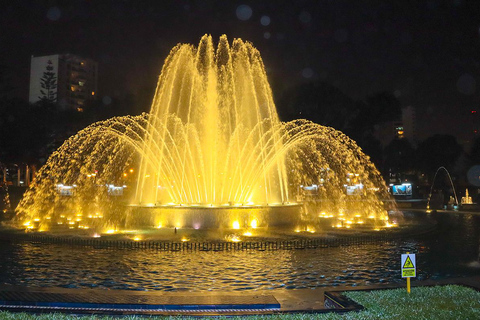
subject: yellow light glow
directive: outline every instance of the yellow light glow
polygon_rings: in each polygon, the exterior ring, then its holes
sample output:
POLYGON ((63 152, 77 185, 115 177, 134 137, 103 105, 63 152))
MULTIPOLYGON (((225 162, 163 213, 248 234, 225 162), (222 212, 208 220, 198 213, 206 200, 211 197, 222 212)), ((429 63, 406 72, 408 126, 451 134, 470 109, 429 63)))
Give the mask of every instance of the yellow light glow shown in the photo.
POLYGON ((250 224, 251 227, 255 229, 256 228, 257 228, 258 223, 256 219, 253 219, 250 224))
POLYGON ((31 222, 29 221, 26 222, 22 225, 26 226, 29 226, 31 222))
POLYGON ((240 242, 241 240, 238 236, 234 235, 235 236, 232 236, 230 240, 233 242, 240 242))
POLYGON ((342 224, 337 224, 336 227, 338 228, 342 228, 342 224))
POLYGON ((347 224, 351 224, 354 223, 350 220, 347 220, 346 222, 347 224))
POLYGON ((122 230, 121 233, 134 233, 138 232, 138 230, 122 230))
POLYGON ((116 230, 114 229, 110 229, 105 232, 108 234, 112 234, 116 233, 116 230))
POLYGON ((101 237, 101 235, 97 233, 94 233, 92 236, 92 237, 97 238, 101 237))
POLYGON ((136 241, 140 241, 143 239, 139 236, 136 236, 131 240, 136 241))
POLYGON ((188 242, 190 239, 184 237, 180 240, 183 242, 188 242))
POLYGON ((298 233, 302 231, 298 228, 296 229, 295 230, 296 233, 298 233))
POLYGON ((160 227, 161 229, 163 225, 161 224, 163 223, 159 223, 156 228, 160 229, 160 227))
POLYGON ((64 218, 65 218, 65 215, 62 215, 59 217, 64 218))
POLYGON ((35 219, 33 220, 37 222, 41 220, 39 218, 35 218, 35 219))
POLYGON ((124 173, 123 176, 126 177, 127 177, 127 173, 124 173))
POLYGON ((356 223, 361 224, 365 223, 364 222, 363 220, 360 220, 356 223))
POLYGON ((374 215, 371 215, 367 218, 372 219, 376 218, 375 217, 374 215))
POLYGON ((52 218, 49 216, 47 216, 46 219, 49 220, 52 218))
POLYGON ((232 225, 233 229, 240 229, 240 223, 238 221, 234 221, 232 225))
POLYGON ((252 236, 252 233, 248 231, 242 234, 245 236, 249 236, 248 237, 252 236))
POLYGON ((134 172, 133 168, 128 171, 131 173, 133 173, 134 172))

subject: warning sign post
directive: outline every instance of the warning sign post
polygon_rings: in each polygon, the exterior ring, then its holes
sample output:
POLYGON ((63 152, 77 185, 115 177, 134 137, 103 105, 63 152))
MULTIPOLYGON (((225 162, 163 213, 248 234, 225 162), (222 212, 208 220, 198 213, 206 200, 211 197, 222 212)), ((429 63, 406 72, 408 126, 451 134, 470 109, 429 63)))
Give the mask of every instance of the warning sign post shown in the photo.
POLYGON ((402 278, 407 278, 407 292, 410 293, 410 278, 412 277, 416 277, 416 263, 415 254, 411 254, 407 252, 406 254, 402 254, 401 257, 401 268, 402 278))

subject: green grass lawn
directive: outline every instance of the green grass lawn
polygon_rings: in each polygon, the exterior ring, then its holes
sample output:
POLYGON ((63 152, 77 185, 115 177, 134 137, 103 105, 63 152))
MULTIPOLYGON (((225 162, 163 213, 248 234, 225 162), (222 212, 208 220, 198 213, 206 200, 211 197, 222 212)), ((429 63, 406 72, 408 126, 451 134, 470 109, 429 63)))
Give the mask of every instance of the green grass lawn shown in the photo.
MULTIPOLYGON (((293 320, 308 319, 391 319, 407 320, 412 319, 418 320, 423 319, 463 319, 480 319, 480 292, 462 286, 451 285, 447 286, 427 287, 412 288, 412 292, 408 294, 405 289, 365 291, 353 291, 344 293, 349 298, 364 306, 366 310, 344 313, 286 314, 259 316, 229 317, 228 319, 270 320, 283 319, 293 320)), ((52 314, 34 315, 23 313, 0 312, 0 320, 6 319, 17 320, 30 320, 34 319, 49 320, 92 319, 116 319, 116 317, 98 316, 85 316, 79 317, 60 314, 52 314)), ((153 317, 151 318, 177 319, 198 319, 197 317, 153 317)), ((126 316, 120 319, 137 320, 150 317, 126 316)), ((212 317, 216 319, 222 319, 227 317, 212 317)), ((206 320, 210 317, 201 317, 206 320)))

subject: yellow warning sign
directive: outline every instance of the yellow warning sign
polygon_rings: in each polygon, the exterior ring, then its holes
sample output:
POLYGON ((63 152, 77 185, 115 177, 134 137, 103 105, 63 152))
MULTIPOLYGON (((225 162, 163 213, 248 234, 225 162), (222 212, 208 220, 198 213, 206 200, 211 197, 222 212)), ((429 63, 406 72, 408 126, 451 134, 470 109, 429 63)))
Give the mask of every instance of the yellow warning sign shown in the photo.
POLYGON ((417 277, 416 276, 416 261, 415 254, 402 254, 401 257, 401 273, 403 278, 417 277))
POLYGON ((410 256, 407 256, 407 257, 402 268, 415 268, 414 263, 413 265, 411 258, 410 260, 410 256))

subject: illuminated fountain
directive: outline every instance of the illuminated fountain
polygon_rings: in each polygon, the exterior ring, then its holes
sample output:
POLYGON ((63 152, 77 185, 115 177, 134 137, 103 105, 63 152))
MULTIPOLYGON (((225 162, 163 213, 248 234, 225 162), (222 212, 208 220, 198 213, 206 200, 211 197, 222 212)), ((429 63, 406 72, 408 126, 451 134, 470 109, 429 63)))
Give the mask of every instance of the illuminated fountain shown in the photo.
POLYGON ((388 226, 388 217, 381 199, 388 198, 387 189, 379 173, 355 142, 337 130, 304 120, 281 122, 278 117, 260 53, 249 43, 236 38, 230 46, 225 35, 221 37, 216 49, 210 36, 203 36, 198 47, 182 44, 173 48, 162 69, 150 113, 137 116, 118 117, 92 124, 67 140, 48 160, 38 173, 36 179, 17 209, 17 221, 27 228, 46 230, 59 225, 74 229, 92 229, 102 232, 134 227, 221 228, 235 229, 284 226, 313 230, 326 225, 330 228, 348 228, 365 224, 373 228, 388 226))

